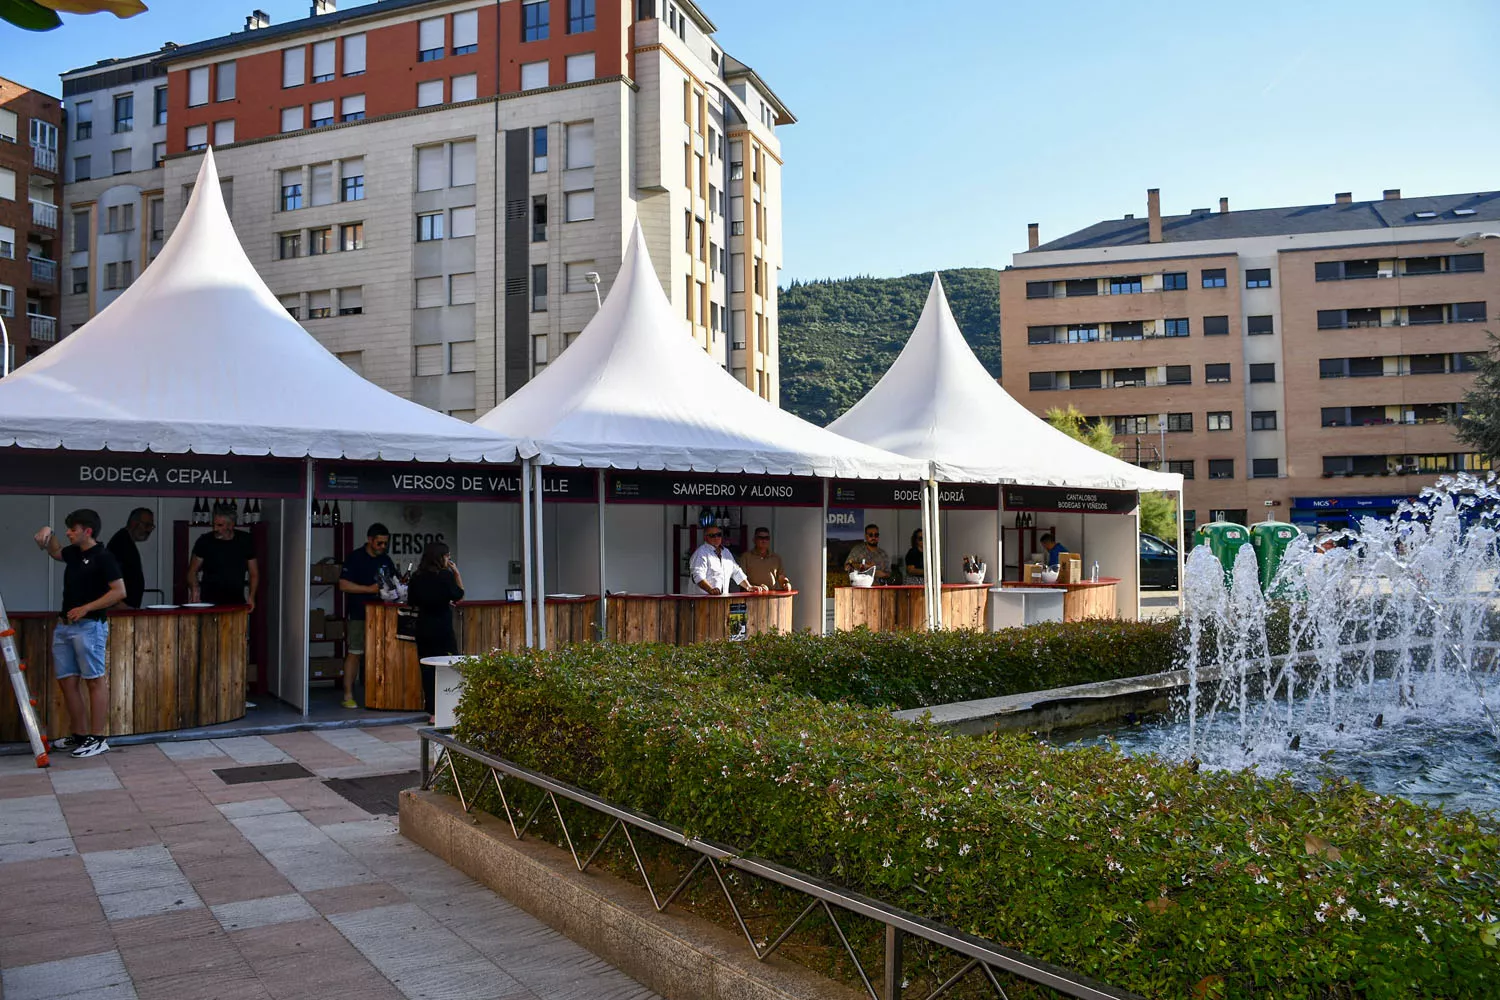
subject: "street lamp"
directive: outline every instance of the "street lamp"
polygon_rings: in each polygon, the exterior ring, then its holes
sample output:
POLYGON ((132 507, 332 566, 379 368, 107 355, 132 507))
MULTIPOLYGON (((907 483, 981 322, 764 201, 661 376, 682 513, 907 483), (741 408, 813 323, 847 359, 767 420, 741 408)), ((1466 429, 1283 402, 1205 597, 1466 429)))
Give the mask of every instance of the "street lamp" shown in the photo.
POLYGON ((596 296, 596 309, 602 309, 602 300, 599 289, 601 278, 599 273, 595 271, 586 272, 586 281, 592 285, 596 296))

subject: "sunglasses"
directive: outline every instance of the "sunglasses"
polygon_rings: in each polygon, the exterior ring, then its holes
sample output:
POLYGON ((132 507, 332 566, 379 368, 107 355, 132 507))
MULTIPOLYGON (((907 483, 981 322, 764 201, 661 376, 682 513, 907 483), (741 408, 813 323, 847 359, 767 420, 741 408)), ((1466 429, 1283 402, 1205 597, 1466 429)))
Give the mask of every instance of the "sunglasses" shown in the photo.
POLYGON ((706 538, 715 538, 722 537, 722 532, 707 532, 705 535, 706 538))

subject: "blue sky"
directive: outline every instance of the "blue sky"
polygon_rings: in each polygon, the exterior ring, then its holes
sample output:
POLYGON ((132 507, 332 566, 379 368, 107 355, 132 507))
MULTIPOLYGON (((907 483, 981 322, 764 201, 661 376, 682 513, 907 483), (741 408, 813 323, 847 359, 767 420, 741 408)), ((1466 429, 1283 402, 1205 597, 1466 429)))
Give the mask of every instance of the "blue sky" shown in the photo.
MULTIPOLYGON (((863 274, 882 276, 961 266, 1004 266, 1025 244, 1025 224, 1039 221, 1044 241, 1109 217, 1145 213, 1145 189, 1159 186, 1167 215, 1230 200, 1232 209, 1330 202, 1335 190, 1374 200, 1389 186, 1414 196, 1500 188, 1500 4, 1484 0, 1419 3, 1382 0, 1263 0, 1261 4, 1061 2, 1021 4, 1004 0, 752 0, 700 0, 726 49, 756 68, 800 120, 781 132, 785 159, 784 280, 863 274)), ((238 30, 252 6, 266 9, 277 23, 306 15, 311 0, 147 0, 151 12, 123 22, 107 16, 68 19, 63 30, 36 36, 0 24, 0 74, 58 94, 57 72, 106 57, 154 50, 165 40, 187 42, 238 30)))

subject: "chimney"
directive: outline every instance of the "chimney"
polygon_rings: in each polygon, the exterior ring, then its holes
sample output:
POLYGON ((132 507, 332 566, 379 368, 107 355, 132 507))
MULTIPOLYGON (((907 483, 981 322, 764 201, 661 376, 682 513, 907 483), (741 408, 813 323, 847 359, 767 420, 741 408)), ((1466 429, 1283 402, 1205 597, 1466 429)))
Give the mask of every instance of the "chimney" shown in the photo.
POLYGON ((1160 206, 1159 189, 1153 188, 1147 190, 1148 226, 1148 243, 1160 243, 1162 239, 1162 224, 1160 206))
POLYGON ((1028 249, 1033 250, 1038 248, 1040 242, 1039 235, 1039 223, 1030 223, 1027 228, 1028 230, 1028 249))
POLYGON ((336 12, 336 0, 314 0, 313 6, 310 10, 310 16, 314 17, 336 12))
POLYGON ((1219 201, 1219 210, 1220 214, 1227 214, 1229 211, 1229 199, 1226 197, 1221 197, 1219 201))
POLYGON ((246 17, 245 30, 249 31, 269 27, 271 22, 269 15, 261 9, 255 9, 246 17))
POLYGON ((1384 200, 1399 200, 1401 197, 1401 193, 1400 189, 1385 189, 1383 193, 1384 200))
POLYGON ((1335 194, 1335 204, 1352 204, 1352 192, 1340 192, 1335 194))

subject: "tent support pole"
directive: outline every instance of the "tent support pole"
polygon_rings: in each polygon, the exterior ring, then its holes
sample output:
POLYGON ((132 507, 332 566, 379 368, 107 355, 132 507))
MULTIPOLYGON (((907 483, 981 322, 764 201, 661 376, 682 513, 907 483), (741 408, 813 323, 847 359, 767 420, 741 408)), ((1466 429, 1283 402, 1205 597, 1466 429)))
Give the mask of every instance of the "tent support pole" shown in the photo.
POLYGON ((932 498, 931 503, 933 527, 937 542, 934 552, 934 560, 936 572, 933 595, 934 617, 936 628, 941 629, 945 627, 942 615, 941 597, 942 593, 942 555, 945 542, 941 521, 940 498, 940 488, 936 480, 931 480, 930 487, 932 498))
POLYGON ((934 570, 940 566, 940 560, 934 556, 934 548, 938 541, 933 527, 932 508, 932 498, 926 482, 920 490, 922 527, 924 537, 923 556, 923 587, 927 630, 936 629, 936 616, 934 594, 935 575, 934 570))
POLYGON ((543 470, 540 463, 533 463, 535 492, 536 583, 537 589, 536 620, 537 648, 546 650, 547 640, 545 616, 545 588, 543 504, 543 470))
POLYGON ((822 483, 822 498, 820 534, 821 544, 819 602, 819 633, 824 635, 828 634, 827 619, 828 581, 828 555, 827 534, 830 482, 826 477, 822 483))
POLYGON ((520 478, 521 512, 521 537, 523 561, 523 597, 524 645, 529 648, 534 647, 532 609, 533 592, 530 493, 530 461, 523 458, 521 462, 520 478))
POLYGON ((999 587, 1003 586, 1004 556, 1003 517, 1003 485, 997 485, 996 532, 995 564, 994 573, 994 586, 999 587))
POLYGON ((605 514, 605 471, 601 468, 597 473, 598 519, 598 550, 599 606, 598 637, 602 642, 607 638, 608 598, 606 583, 605 514))
MULTIPOLYGON (((306 630, 311 606, 311 554, 313 550, 313 517, 315 482, 315 460, 309 457, 305 464, 305 488, 302 500, 302 512, 301 525, 303 534, 301 567, 299 574, 301 599, 299 603, 300 618, 306 630)), ((301 658, 301 709, 304 719, 309 715, 310 697, 310 645, 303 641, 299 654, 301 658)))
POLYGON ((1180 612, 1185 610, 1184 599, 1184 568, 1186 540, 1185 535, 1185 517, 1184 506, 1185 494, 1180 489, 1177 494, 1176 517, 1177 582, 1179 595, 1178 606, 1180 612))

